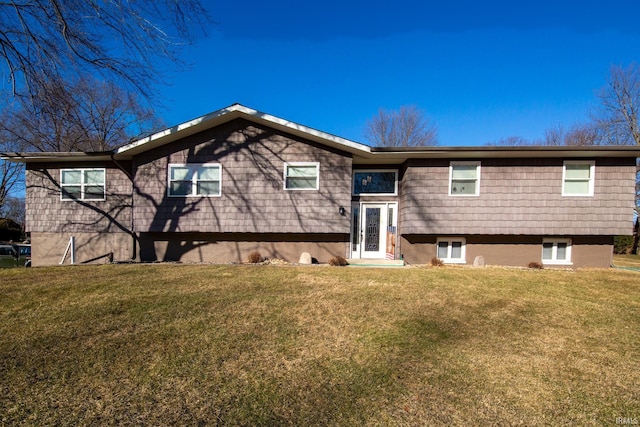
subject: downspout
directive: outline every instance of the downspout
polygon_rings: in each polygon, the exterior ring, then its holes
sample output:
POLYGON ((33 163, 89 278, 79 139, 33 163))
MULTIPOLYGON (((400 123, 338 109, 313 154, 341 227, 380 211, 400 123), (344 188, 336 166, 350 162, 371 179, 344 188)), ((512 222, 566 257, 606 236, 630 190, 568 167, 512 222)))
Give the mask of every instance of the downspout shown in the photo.
POLYGON ((115 154, 112 150, 110 157, 113 163, 130 179, 131 185, 131 191, 130 193, 132 198, 131 201, 131 221, 129 229, 130 234, 132 239, 131 248, 131 261, 135 261, 136 257, 137 249, 137 240, 134 230, 133 232, 134 226, 133 204, 134 186, 133 177, 132 173, 122 166, 115 158, 115 154))

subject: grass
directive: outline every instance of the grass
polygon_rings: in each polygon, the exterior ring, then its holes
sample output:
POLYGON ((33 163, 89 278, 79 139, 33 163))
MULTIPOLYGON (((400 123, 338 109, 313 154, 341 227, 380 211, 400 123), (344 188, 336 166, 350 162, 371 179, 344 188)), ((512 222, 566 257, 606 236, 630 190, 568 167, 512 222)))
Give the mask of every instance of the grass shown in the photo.
POLYGON ((615 255, 613 260, 613 264, 617 267, 634 268, 640 268, 640 255, 615 255))
POLYGON ((144 265, 99 266, 0 270, 0 425, 360 425, 525 424, 614 425, 619 417, 640 419, 640 273, 621 270, 587 270, 571 271, 450 268, 368 269, 316 267, 144 265))

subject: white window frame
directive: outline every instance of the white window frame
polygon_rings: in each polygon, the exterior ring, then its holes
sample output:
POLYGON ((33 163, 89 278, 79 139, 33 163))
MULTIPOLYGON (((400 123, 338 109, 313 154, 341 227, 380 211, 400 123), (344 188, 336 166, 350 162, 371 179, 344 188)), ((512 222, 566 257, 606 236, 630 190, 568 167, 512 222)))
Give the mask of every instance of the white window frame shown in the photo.
POLYGON ((285 162, 283 170, 283 186, 284 190, 289 191, 315 191, 319 189, 320 163, 318 162, 285 162), (291 165, 291 167, 304 166, 315 166, 316 170, 315 181, 315 186, 312 188, 287 188, 288 169, 291 165))
POLYGON ((548 265, 572 265, 572 243, 571 239, 567 238, 543 238, 543 246, 541 249, 541 260, 543 264, 548 265), (558 260, 557 258, 558 243, 566 243, 566 255, 565 259, 558 260), (552 252, 552 259, 544 259, 544 243, 553 243, 552 252))
POLYGON ((352 195, 373 196, 394 196, 398 195, 398 169, 360 169, 353 171, 352 180, 352 195), (392 172, 395 174, 394 191, 391 193, 355 193, 355 177, 356 173, 368 173, 370 172, 375 173, 379 172, 383 172, 388 173, 392 172))
POLYGON ((466 264, 466 239, 463 237, 439 237, 436 241, 436 255, 441 261, 445 263, 458 264, 466 264), (452 242, 457 242, 461 243, 461 258, 451 258, 452 250, 452 242), (441 242, 448 242, 447 251, 447 258, 442 258, 438 257, 438 250, 441 242))
POLYGON ((449 196, 460 197, 475 197, 479 196, 480 192, 481 163, 480 161, 451 161, 449 167, 449 187, 448 192, 449 196), (471 194, 452 193, 453 181, 453 172, 454 166, 469 166, 474 164, 476 167, 476 176, 475 180, 476 182, 475 193, 471 194))
POLYGON ((65 168, 60 170, 60 201, 72 201, 76 200, 91 201, 106 201, 106 168, 65 168), (85 187, 92 185, 92 184, 85 183, 85 171, 101 171, 103 174, 103 179, 102 183, 103 191, 103 198, 85 198, 85 187), (65 171, 79 171, 80 173, 81 179, 79 184, 63 184, 63 175, 65 171), (80 186, 81 194, 79 198, 70 197, 65 197, 64 193, 63 188, 68 186, 80 186))
MULTIPOLYGON (((595 161, 589 160, 568 160, 563 162, 562 187, 562 196, 575 197, 591 197, 594 195, 595 179, 595 161), (567 177, 566 176, 567 165, 589 165, 589 188, 588 193, 568 193, 566 190, 567 177)), ((575 181, 584 181, 582 180, 572 180, 575 181)))
POLYGON ((167 193, 168 197, 177 198, 207 197, 221 197, 222 193, 222 178, 223 174, 222 165, 219 163, 169 163, 167 171, 167 193), (219 185, 217 194, 205 194, 203 195, 197 194, 198 184, 199 180, 196 173, 192 173, 191 186, 191 193, 186 195, 172 194, 171 191, 171 172, 172 168, 177 167, 188 168, 197 171, 198 168, 203 167, 215 167, 219 168, 219 180, 218 178, 219 185))

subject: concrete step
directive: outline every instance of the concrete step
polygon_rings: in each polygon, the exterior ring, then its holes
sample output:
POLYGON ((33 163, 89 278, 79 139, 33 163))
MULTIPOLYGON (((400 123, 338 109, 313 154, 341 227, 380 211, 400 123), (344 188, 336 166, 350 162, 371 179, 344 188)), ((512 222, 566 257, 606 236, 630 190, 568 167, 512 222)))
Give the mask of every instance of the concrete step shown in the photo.
POLYGON ((375 259, 348 259, 349 266, 358 267, 402 267, 405 265, 403 260, 397 260, 375 259))

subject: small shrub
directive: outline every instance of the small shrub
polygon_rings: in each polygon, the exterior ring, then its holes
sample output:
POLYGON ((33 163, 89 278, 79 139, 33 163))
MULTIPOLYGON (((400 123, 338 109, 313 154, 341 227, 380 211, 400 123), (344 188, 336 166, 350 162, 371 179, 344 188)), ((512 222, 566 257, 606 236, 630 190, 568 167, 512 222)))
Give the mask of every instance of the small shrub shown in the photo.
POLYGON ((633 246, 633 236, 614 236, 614 254, 625 254, 630 253, 633 246))
POLYGON ((334 256, 334 257, 330 259, 328 263, 332 266, 347 266, 348 264, 347 260, 344 257, 340 256, 334 256))
POLYGON ((259 251, 253 251, 249 254, 248 258, 248 262, 254 264, 259 263, 263 261, 263 259, 259 251))
POLYGON ((444 262, 440 259, 436 257, 434 257, 431 259, 431 263, 430 265, 434 267, 440 267, 444 266, 444 262))
POLYGON ((531 262, 528 264, 528 268, 533 269, 543 269, 543 265, 541 263, 537 262, 533 261, 535 262, 531 262))

